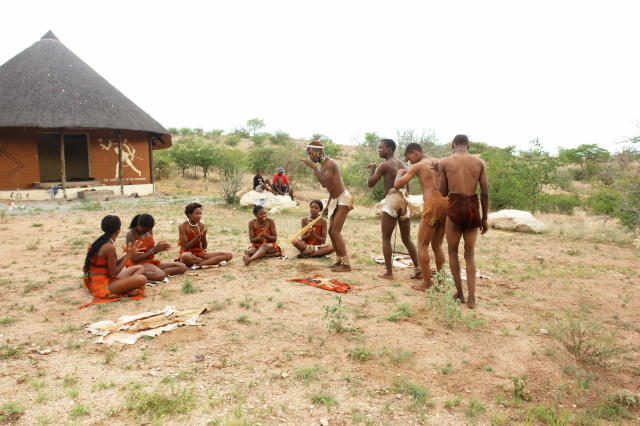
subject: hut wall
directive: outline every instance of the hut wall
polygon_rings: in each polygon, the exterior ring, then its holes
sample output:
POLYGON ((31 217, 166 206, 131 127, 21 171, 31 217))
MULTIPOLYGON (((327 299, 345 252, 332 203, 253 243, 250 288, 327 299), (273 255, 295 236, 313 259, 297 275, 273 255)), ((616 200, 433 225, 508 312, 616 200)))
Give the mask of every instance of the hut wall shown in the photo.
MULTIPOLYGON (((0 190, 28 189, 33 187, 34 182, 40 182, 40 166, 37 145, 37 133, 56 133, 58 129, 10 128, 0 128, 0 190)), ((89 175, 99 181, 104 185, 118 185, 118 162, 117 139, 113 130, 103 129, 65 129, 65 133, 74 134, 88 134, 89 148, 88 153, 89 175)), ((122 131, 123 153, 123 181, 125 185, 148 184, 152 183, 150 176, 149 146, 146 132, 122 131)))
POLYGON ((35 134, 32 129, 12 128, 2 128, 0 131, 0 189, 13 190, 19 188, 23 189, 32 187, 34 182, 39 181, 39 166, 35 134))

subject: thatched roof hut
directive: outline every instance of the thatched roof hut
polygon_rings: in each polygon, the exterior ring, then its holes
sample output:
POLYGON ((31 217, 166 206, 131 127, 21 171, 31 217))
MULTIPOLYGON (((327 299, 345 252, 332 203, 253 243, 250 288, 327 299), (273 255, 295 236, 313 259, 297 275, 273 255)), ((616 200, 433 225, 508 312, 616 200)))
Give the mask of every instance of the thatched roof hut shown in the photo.
POLYGON ((100 183, 152 184, 151 150, 170 147, 172 138, 166 129, 114 87, 64 45, 50 31, 37 42, 0 66, 0 171, 6 164, 8 172, 0 172, 0 189, 28 188, 30 184, 52 183, 65 180, 65 169, 76 167, 76 175, 69 180, 96 180, 100 183), (111 161, 125 156, 125 163, 116 165, 122 173, 116 172, 115 180, 110 178, 114 166, 97 158, 108 156, 106 151, 111 151, 111 161), (62 170, 56 174, 52 163, 57 157, 57 166, 62 170), (57 150, 49 146, 59 144, 57 150), (43 165, 43 158, 50 162, 43 165), (65 146, 71 153, 65 154, 65 146))

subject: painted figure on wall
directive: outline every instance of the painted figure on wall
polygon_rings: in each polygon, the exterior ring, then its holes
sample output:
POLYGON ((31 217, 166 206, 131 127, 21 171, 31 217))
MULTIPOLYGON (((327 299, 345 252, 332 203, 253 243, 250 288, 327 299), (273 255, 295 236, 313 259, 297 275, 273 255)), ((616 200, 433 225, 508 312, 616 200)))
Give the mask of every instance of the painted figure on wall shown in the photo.
MULTIPOLYGON (((133 163, 136 158, 142 160, 142 158, 135 156, 136 150, 132 145, 128 143, 126 137, 122 144, 122 154, 123 168, 128 166, 141 177, 142 173, 133 163)), ((106 145, 102 143, 102 139, 99 139, 99 141, 101 148, 108 151, 113 147, 113 152, 117 155, 119 155, 118 150, 118 144, 113 142, 111 139, 108 140, 106 145)), ((116 160, 115 171, 115 181, 119 180, 119 170, 118 163, 116 160)))

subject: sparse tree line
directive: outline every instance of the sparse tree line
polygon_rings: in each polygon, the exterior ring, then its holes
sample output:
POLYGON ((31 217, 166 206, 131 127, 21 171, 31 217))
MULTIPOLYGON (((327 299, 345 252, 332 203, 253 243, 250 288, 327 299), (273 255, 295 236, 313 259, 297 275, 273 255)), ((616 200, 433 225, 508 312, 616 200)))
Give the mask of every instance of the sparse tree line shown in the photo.
MULTIPOLYGON (((545 151, 538 140, 533 140, 527 150, 516 150, 514 146, 499 148, 480 142, 471 143, 471 153, 478 155, 486 162, 490 185, 490 201, 492 210, 509 208, 538 212, 549 212, 572 214, 575 208, 583 208, 593 214, 618 218, 622 224, 631 229, 640 228, 640 149, 633 147, 614 154, 596 144, 584 144, 572 149, 560 149, 556 156, 545 151)), ((246 121, 246 126, 226 134, 221 130, 185 129, 169 128, 170 133, 177 138, 172 148, 154 152, 154 167, 157 178, 168 176, 170 167, 176 169, 184 177, 204 176, 206 182, 212 171, 217 171, 223 184, 222 196, 230 203, 237 202, 236 192, 240 189, 243 175, 261 167, 267 174, 282 166, 296 181, 305 181, 310 177, 309 170, 300 161, 303 155, 302 146, 282 130, 272 133, 262 132, 266 125, 262 119, 257 118, 246 121), (239 149, 238 145, 242 139, 251 141, 248 149, 239 149)), ((371 205, 384 197, 382 184, 370 189, 367 185, 367 164, 380 161, 377 154, 377 146, 381 136, 375 133, 366 133, 357 143, 352 158, 342 162, 342 175, 346 185, 358 193, 360 202, 371 205)), ((397 157, 402 158, 405 147, 412 142, 419 143, 428 155, 439 158, 449 155, 451 151, 449 144, 439 143, 434 131, 420 132, 410 129, 396 133, 397 157)), ((329 155, 336 158, 341 152, 341 147, 324 135, 314 134, 308 140, 322 140, 329 155)), ((640 146, 640 138, 634 138, 629 141, 640 146)), ((420 188, 413 187, 412 194, 420 188)))

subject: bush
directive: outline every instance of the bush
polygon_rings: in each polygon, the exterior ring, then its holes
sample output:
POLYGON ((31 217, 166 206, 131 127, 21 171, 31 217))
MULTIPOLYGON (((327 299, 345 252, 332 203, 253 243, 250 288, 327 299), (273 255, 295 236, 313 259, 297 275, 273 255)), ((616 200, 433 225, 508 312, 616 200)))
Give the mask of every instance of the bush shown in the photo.
POLYGON ((252 139, 255 146, 263 146, 265 141, 270 139, 270 135, 266 133, 260 133, 255 135, 250 139, 252 139))
POLYGON ((239 202, 239 198, 238 193, 241 187, 242 181, 242 172, 235 173, 237 174, 228 175, 224 178, 222 188, 220 194, 223 199, 230 205, 236 204, 239 202))
POLYGON ((620 204, 621 201, 619 193, 611 188, 600 188, 589 197, 586 203, 588 209, 591 214, 600 215, 614 216, 616 206, 620 204))
POLYGON ((577 195, 553 194, 542 194, 539 198, 539 211, 546 213, 556 213, 572 215, 575 208, 581 206, 581 201, 577 195))
POLYGON ((290 141, 291 139, 290 135, 288 133, 281 131, 276 131, 270 138, 271 142, 275 145, 283 145, 290 141))
POLYGON ((236 133, 233 133, 228 135, 224 138, 224 142, 226 145, 234 147, 237 146, 242 137, 241 135, 236 133))

